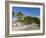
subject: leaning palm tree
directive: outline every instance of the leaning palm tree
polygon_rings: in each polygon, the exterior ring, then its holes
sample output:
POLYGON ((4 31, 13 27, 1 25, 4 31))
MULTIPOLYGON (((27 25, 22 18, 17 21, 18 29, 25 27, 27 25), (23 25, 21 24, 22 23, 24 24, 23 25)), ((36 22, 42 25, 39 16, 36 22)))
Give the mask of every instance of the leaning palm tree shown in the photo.
POLYGON ((24 18, 24 17, 23 13, 19 12, 18 12, 17 16, 18 22, 20 22, 22 25, 24 18))

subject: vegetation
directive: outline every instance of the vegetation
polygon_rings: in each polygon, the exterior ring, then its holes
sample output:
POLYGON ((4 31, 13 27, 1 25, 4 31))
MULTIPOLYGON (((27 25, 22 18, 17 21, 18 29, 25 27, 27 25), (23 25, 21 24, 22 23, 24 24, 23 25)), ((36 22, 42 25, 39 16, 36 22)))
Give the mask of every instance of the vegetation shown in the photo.
POLYGON ((12 12, 12 16, 14 17, 15 16, 15 12, 12 12))
MULTIPOLYGON (((29 16, 24 16, 24 14, 20 12, 19 11, 16 15, 16 16, 18 20, 16 20, 22 24, 22 25, 25 24, 32 24, 33 23, 40 24, 40 20, 38 18, 29 16)), ((15 15, 14 11, 13 13, 12 13, 14 17, 15 15)))
POLYGON ((32 24, 33 23, 32 18, 31 16, 28 16, 24 17, 24 20, 25 24, 32 24))
POLYGON ((24 17, 23 13, 19 12, 17 15, 18 22, 23 22, 24 18, 24 17))
POLYGON ((34 17, 32 17, 33 22, 37 24, 40 24, 40 20, 38 18, 34 17))

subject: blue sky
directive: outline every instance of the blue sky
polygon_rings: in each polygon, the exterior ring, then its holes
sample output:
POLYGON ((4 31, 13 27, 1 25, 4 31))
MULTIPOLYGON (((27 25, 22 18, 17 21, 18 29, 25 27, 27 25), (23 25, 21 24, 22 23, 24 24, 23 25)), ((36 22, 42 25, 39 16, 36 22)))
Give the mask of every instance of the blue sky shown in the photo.
POLYGON ((16 13, 17 11, 17 13, 20 12, 24 14, 24 16, 40 16, 40 8, 36 8, 28 7, 12 7, 12 11, 16 13))

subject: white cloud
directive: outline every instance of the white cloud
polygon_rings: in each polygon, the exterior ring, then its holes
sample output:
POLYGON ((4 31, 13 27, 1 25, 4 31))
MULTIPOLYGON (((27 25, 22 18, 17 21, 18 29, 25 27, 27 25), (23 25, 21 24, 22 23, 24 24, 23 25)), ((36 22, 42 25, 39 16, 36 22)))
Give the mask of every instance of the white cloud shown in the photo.
POLYGON ((36 17, 40 19, 40 16, 38 16, 36 17))
POLYGON ((34 17, 38 17, 36 18, 40 19, 40 16, 31 16, 34 17))

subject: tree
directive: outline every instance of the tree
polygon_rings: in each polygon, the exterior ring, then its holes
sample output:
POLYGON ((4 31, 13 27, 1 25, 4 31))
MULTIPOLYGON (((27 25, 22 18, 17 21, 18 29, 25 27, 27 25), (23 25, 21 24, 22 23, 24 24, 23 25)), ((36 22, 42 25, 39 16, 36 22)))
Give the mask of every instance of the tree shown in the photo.
POLYGON ((12 12, 12 16, 15 17, 15 12, 12 12))
POLYGON ((36 18, 37 17, 32 17, 33 22, 37 24, 40 24, 40 19, 36 18))
POLYGON ((24 19, 24 17, 23 13, 19 12, 18 12, 17 16, 18 22, 22 23, 24 19))
POLYGON ((26 16, 24 19, 25 24, 32 24, 33 22, 32 17, 30 16, 26 16))

